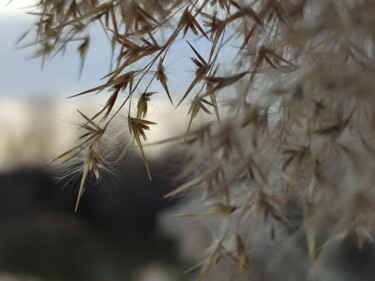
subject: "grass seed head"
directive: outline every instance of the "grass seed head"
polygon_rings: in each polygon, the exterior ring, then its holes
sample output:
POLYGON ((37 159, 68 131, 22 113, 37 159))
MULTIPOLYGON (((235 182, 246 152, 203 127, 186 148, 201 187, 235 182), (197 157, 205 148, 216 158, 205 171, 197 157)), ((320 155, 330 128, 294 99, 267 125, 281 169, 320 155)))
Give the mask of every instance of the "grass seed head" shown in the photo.
POLYGON ((113 47, 115 65, 98 86, 75 95, 112 92, 103 108, 92 117, 79 112, 84 120, 80 128, 85 131, 80 137, 76 146, 60 155, 54 160, 67 160, 85 153, 82 181, 77 202, 77 208, 89 173, 99 177, 103 164, 98 149, 103 142, 112 123, 122 115, 128 116, 128 130, 140 152, 150 180, 151 176, 142 142, 146 140, 146 132, 155 122, 146 120, 151 96, 161 84, 172 104, 173 80, 165 74, 164 62, 174 61, 173 54, 182 38, 187 41, 186 46, 193 56, 183 65, 190 66, 194 74, 189 85, 177 94, 181 94, 177 107, 191 98, 187 134, 171 138, 183 142, 192 157, 182 174, 197 175, 166 196, 171 196, 187 190, 198 190, 204 203, 214 207, 203 213, 221 218, 215 231, 221 232, 220 243, 213 243, 198 279, 210 278, 209 272, 228 257, 238 263, 242 269, 248 266, 246 251, 250 251, 248 236, 257 232, 261 223, 276 229, 283 224, 289 226, 287 218, 290 200, 298 201, 293 211, 305 213, 299 222, 305 235, 308 255, 315 265, 320 260, 319 249, 325 245, 319 239, 326 236, 325 242, 352 238, 361 245, 374 234, 372 209, 375 154, 374 133, 374 38, 373 33, 375 4, 371 1, 270 0, 154 1, 111 0, 103 3, 95 0, 52 1, 40 0, 37 4, 36 39, 37 55, 47 59, 66 49, 73 42, 79 42, 78 54, 83 61, 95 41, 90 40, 89 26, 98 22, 107 34, 113 47), (210 114, 214 111, 217 117, 216 121, 201 122, 196 130, 189 129, 199 112, 210 114), (225 249, 226 238, 234 231, 227 225, 234 225, 237 241, 237 252, 229 251, 225 249), (135 90, 143 93, 136 104, 134 97, 135 90), (136 113, 132 116, 131 108, 136 108, 136 113))

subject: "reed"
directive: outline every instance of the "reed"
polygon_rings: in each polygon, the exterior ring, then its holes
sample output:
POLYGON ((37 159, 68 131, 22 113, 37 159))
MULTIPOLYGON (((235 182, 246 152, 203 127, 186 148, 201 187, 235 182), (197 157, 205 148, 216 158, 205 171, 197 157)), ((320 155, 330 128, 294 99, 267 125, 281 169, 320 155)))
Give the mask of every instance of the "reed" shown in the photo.
POLYGON ((97 23, 101 25, 110 39, 115 55, 115 64, 99 85, 72 97, 95 93, 110 94, 106 103, 97 114, 90 116, 80 113, 83 119, 81 126, 85 131, 77 145, 54 159, 64 161, 78 154, 84 154, 83 175, 77 202, 77 208, 88 174, 100 175, 103 140, 114 120, 126 114, 128 122, 128 129, 143 159, 150 180, 151 176, 143 146, 149 129, 157 124, 148 119, 148 102, 156 96, 154 89, 162 87, 162 94, 176 107, 191 100, 186 134, 162 141, 185 146, 192 159, 181 174, 194 174, 192 179, 165 196, 170 196, 191 190, 201 198, 194 211, 183 216, 215 216, 221 219, 214 231, 216 235, 197 280, 204 280, 211 269, 219 264, 234 261, 240 272, 251 269, 250 255, 252 238, 265 224, 270 234, 262 238, 273 240, 282 225, 291 227, 290 214, 301 213, 297 233, 303 233, 312 268, 324 250, 333 241, 352 239, 361 247, 372 238, 375 228, 375 206, 374 187, 375 149, 374 136, 375 104, 374 23, 375 2, 364 0, 142 0, 113 0, 104 2, 95 0, 40 0, 37 5, 36 40, 37 54, 48 58, 79 42, 77 50, 83 63, 90 46, 89 27, 97 23), (192 82, 179 96, 171 91, 165 62, 171 55, 177 41, 186 40, 186 50, 191 53, 192 82), (197 129, 190 129, 191 124, 197 122, 197 114, 216 115, 215 120, 201 121, 197 129), (209 47, 206 53, 199 51, 198 41, 209 47), (134 97, 137 90, 142 93, 138 100, 134 97))

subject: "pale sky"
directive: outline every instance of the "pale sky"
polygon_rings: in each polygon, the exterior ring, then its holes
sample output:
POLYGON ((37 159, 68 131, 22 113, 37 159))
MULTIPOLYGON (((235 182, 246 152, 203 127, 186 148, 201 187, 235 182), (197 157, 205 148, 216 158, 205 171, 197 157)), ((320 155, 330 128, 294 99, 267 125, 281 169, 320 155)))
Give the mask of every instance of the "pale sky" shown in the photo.
MULTIPOLYGON (((30 6, 35 1, 27 0, 15 0, 5 7, 9 0, 0 0, 0 38, 2 38, 0 45, 0 97, 9 96, 24 98, 26 96, 43 96, 47 95, 60 96, 69 96, 94 87, 102 83, 99 79, 109 73, 110 43, 102 31, 100 26, 93 26, 90 30, 91 43, 81 78, 79 79, 80 60, 76 51, 72 48, 67 50, 63 57, 59 55, 48 61, 42 69, 42 58, 32 58, 36 51, 36 47, 32 46, 22 49, 18 49, 32 42, 33 38, 32 34, 16 46, 16 43, 22 35, 31 28, 36 17, 26 14, 27 10, 21 7, 30 6)), ((170 88, 173 95, 181 96, 194 78, 194 65, 189 58, 194 55, 187 44, 186 39, 178 38, 165 61, 165 66, 170 88)), ((203 56, 208 55, 209 51, 209 44, 203 39, 190 41, 203 56)), ((165 92, 161 87, 149 90, 165 92)))
POLYGON ((25 32, 30 29, 35 20, 34 16, 26 14, 24 10, 18 10, 20 1, 15 1, 5 8, 1 5, 8 1, 0 0, 0 38, 2 38, 0 45, 0 97, 8 96, 51 95, 70 95, 94 86, 96 81, 108 72, 109 68, 108 57, 109 59, 109 42, 99 33, 94 31, 92 43, 95 47, 89 52, 83 73, 80 81, 78 78, 80 61, 78 55, 72 50, 68 50, 63 57, 59 55, 46 63, 42 69, 42 58, 33 58, 37 48, 33 46, 22 49, 17 49, 32 42, 32 36, 17 45, 15 44, 25 32))

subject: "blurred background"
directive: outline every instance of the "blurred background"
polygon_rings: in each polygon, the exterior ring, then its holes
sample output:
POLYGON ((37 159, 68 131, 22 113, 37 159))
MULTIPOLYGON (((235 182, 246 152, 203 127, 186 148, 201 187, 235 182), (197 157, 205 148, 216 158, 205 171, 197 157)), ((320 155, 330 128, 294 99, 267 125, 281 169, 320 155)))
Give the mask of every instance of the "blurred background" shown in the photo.
MULTIPOLYGON (((43 63, 42 57, 35 57, 37 50, 32 45, 31 35, 25 40, 19 41, 29 30, 36 19, 32 15, 28 15, 23 8, 31 5, 33 1, 14 1, 7 5, 8 1, 0 0, 0 112, 0 280, 91 280, 121 280, 152 281, 185 280, 188 275, 181 275, 186 265, 177 256, 177 242, 159 229, 160 214, 176 203, 161 197, 176 185, 175 178, 182 160, 180 153, 171 147, 163 146, 148 149, 149 161, 154 181, 149 182, 144 166, 136 151, 130 152, 96 183, 90 180, 77 213, 73 213, 80 179, 78 175, 67 175, 59 165, 47 165, 46 163, 72 146, 78 135, 77 125, 80 121, 76 108, 89 115, 105 102, 100 96, 93 96, 70 99, 65 98, 100 84, 99 78, 107 74, 109 70, 110 44, 99 30, 92 29, 93 40, 80 78, 80 62, 75 50, 68 50, 63 54, 43 63)), ((150 132, 151 141, 182 133, 187 129, 180 125, 186 115, 186 108, 181 107, 179 113, 174 112, 166 97, 155 97, 150 112, 150 119, 162 124, 150 132)))

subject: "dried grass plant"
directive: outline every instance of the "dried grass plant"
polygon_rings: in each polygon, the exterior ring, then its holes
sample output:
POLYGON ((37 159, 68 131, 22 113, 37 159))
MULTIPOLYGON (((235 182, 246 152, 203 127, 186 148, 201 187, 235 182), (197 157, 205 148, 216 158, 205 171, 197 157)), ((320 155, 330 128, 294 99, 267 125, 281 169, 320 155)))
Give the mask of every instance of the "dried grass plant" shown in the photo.
POLYGON ((112 42, 115 61, 112 71, 103 77, 100 85, 71 97, 95 93, 110 94, 104 107, 92 117, 81 113, 83 133, 77 145, 55 159, 65 161, 80 153, 85 155, 82 180, 77 201, 77 209, 88 175, 99 177, 102 172, 101 147, 108 128, 121 114, 128 116, 128 129, 144 161, 148 176, 152 176, 143 147, 148 131, 157 124, 148 119, 148 102, 155 97, 154 88, 163 87, 165 97, 176 107, 191 100, 186 135, 160 141, 185 145, 192 157, 182 174, 194 174, 192 179, 166 196, 192 190, 202 196, 195 212, 183 216, 215 216, 221 219, 214 239, 197 280, 202 281, 213 267, 233 261, 241 272, 251 269, 251 240, 261 225, 269 228, 269 236, 263 238, 273 240, 280 225, 292 227, 291 214, 298 212, 302 215, 296 231, 304 236, 312 268, 320 255, 331 242, 352 238, 360 248, 373 237, 375 226, 375 197, 374 190, 375 146, 374 142, 375 110, 375 78, 374 50, 375 1, 365 0, 113 0, 104 2, 96 0, 40 0, 37 5, 36 39, 37 53, 46 58, 64 50, 69 44, 79 42, 77 50, 83 62, 90 47, 89 26, 99 22, 112 42), (179 97, 171 91, 165 64, 176 41, 186 39, 186 48, 191 54, 191 67, 194 72, 190 84, 179 97), (199 129, 189 129, 199 113, 215 115, 216 119, 199 124, 199 129), (203 40, 210 50, 204 54, 199 51, 196 40, 203 40), (223 56, 228 56, 232 63, 222 64, 223 56), (139 99, 134 98, 138 90, 143 93, 139 99))

